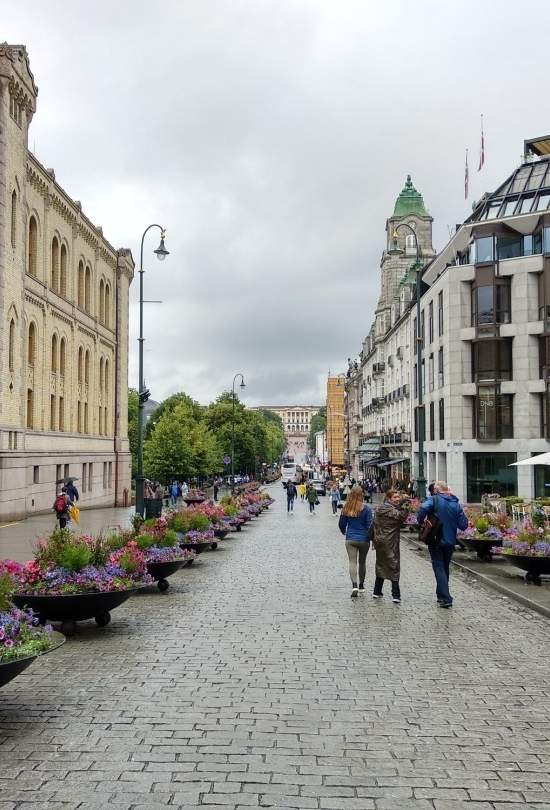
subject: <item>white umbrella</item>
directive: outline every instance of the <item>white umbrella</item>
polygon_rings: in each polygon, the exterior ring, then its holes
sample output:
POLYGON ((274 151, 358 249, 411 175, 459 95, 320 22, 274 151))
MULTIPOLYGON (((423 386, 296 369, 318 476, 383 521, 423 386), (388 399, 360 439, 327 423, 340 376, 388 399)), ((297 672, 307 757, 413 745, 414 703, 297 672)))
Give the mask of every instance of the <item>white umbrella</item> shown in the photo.
POLYGON ((525 466, 546 465, 550 465, 550 452, 546 452, 514 463, 508 466, 525 466))

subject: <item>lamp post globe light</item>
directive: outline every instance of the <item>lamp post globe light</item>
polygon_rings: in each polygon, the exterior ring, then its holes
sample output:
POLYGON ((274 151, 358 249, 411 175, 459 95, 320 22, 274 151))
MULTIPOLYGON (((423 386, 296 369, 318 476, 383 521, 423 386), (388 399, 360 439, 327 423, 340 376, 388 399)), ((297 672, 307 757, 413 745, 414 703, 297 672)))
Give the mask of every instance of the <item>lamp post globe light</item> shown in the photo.
POLYGON ((139 350, 139 374, 138 397, 138 435, 136 487, 136 513, 144 517, 144 487, 143 464, 143 436, 144 406, 150 395, 149 391, 145 388, 143 366, 143 302, 143 262, 144 240, 147 233, 153 228, 160 229, 161 237, 159 245, 154 251, 159 261, 163 261, 169 253, 164 244, 165 234, 165 229, 157 224, 151 224, 144 231, 141 241, 139 279, 139 336, 138 340, 139 350))
POLYGON ((236 373, 233 379, 232 388, 232 427, 231 450, 231 491, 234 492, 235 481, 234 476, 234 466, 235 444, 235 384, 238 378, 241 378, 240 386, 241 390, 245 388, 245 383, 243 373, 236 373))
POLYGON ((416 413, 418 440, 418 461, 417 494, 422 501, 426 495, 426 482, 424 465, 425 420, 424 416, 423 395, 422 354, 421 311, 421 297, 422 271, 421 254, 416 231, 407 222, 402 222, 395 227, 393 233, 393 248, 387 252, 391 255, 399 255, 403 253, 397 244, 398 230, 405 227, 413 236, 416 253, 414 268, 416 272, 416 333, 415 338, 416 342, 417 386, 417 397, 418 403, 416 413))

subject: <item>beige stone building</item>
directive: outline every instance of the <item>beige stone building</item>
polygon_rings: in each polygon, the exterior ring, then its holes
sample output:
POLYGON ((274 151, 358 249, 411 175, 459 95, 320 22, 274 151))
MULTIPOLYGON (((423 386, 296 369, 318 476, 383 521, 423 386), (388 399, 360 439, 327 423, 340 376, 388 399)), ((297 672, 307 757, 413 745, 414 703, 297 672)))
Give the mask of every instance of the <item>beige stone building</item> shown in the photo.
POLYGON ((347 462, 345 450, 345 443, 346 423, 344 410, 345 404, 345 376, 342 374, 334 376, 328 376, 327 381, 326 406, 326 431, 327 463, 332 468, 336 467, 343 468, 347 462))
POLYGON ((128 294, 135 267, 129 249, 116 250, 84 215, 80 202, 72 200, 57 183, 52 169, 45 169, 28 149, 28 129, 36 108, 37 90, 24 46, 0 44, 0 520, 17 518, 52 508, 57 481, 68 475, 77 476, 82 506, 123 504, 130 496, 130 459, 127 435, 128 294))

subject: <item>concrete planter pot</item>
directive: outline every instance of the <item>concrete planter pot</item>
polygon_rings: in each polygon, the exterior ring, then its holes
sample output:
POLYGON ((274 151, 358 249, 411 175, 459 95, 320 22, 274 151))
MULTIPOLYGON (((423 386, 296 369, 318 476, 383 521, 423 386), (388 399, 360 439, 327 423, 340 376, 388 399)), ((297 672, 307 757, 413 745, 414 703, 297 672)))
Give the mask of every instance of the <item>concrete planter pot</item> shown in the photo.
POLYGON ((157 586, 160 591, 163 592, 167 590, 169 586, 167 579, 168 577, 187 565, 189 561, 185 559, 162 562, 147 562, 147 570, 151 577, 157 582, 157 586))
POLYGON ((469 538, 461 537, 460 541, 466 546, 469 551, 475 552, 479 560, 488 562, 492 561, 493 556, 492 551, 493 548, 502 546, 502 538, 495 540, 494 539, 486 540, 479 538, 469 538))
POLYGON ((527 556, 508 554, 502 554, 503 558, 520 569, 526 572, 525 577, 526 583, 532 583, 539 586, 542 584, 541 575, 550 575, 550 557, 543 557, 527 556))

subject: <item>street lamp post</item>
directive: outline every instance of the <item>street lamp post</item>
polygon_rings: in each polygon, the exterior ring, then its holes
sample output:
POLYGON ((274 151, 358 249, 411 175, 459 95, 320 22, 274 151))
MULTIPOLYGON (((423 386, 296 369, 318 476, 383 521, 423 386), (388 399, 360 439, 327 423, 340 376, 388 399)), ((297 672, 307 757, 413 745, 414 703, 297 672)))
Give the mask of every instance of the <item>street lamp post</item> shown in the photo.
POLYGON ((389 252, 394 255, 401 252, 397 244, 397 237, 399 228, 405 228, 413 235, 416 253, 416 258, 414 266, 416 273, 416 331, 415 338, 416 342, 417 384, 417 395, 418 403, 417 408, 418 460, 417 493, 420 499, 424 499, 426 495, 426 481, 424 469, 424 458, 425 424, 423 400, 422 348, 421 319, 421 296, 422 274, 422 264, 420 260, 420 249, 416 232, 408 223, 402 222, 395 227, 393 234, 394 248, 389 252))
POLYGON ((234 491, 235 480, 234 477, 234 465, 235 443, 235 386, 236 380, 240 377, 241 379, 240 388, 244 390, 245 386, 244 377, 242 373, 237 373, 234 377, 232 387, 232 431, 231 454, 231 488, 233 493, 234 491))
POLYGON ((143 369, 143 302, 143 253, 145 236, 150 229, 157 228, 162 232, 159 247, 154 251, 159 261, 163 261, 169 253, 164 244, 165 234, 165 229, 157 224, 151 224, 145 230, 142 236, 141 243, 139 278, 139 336, 138 340, 139 348, 139 376, 138 399, 138 436, 137 459, 136 492, 136 513, 144 517, 144 487, 143 464, 143 436, 144 404, 148 400, 150 393, 145 387, 143 369))

